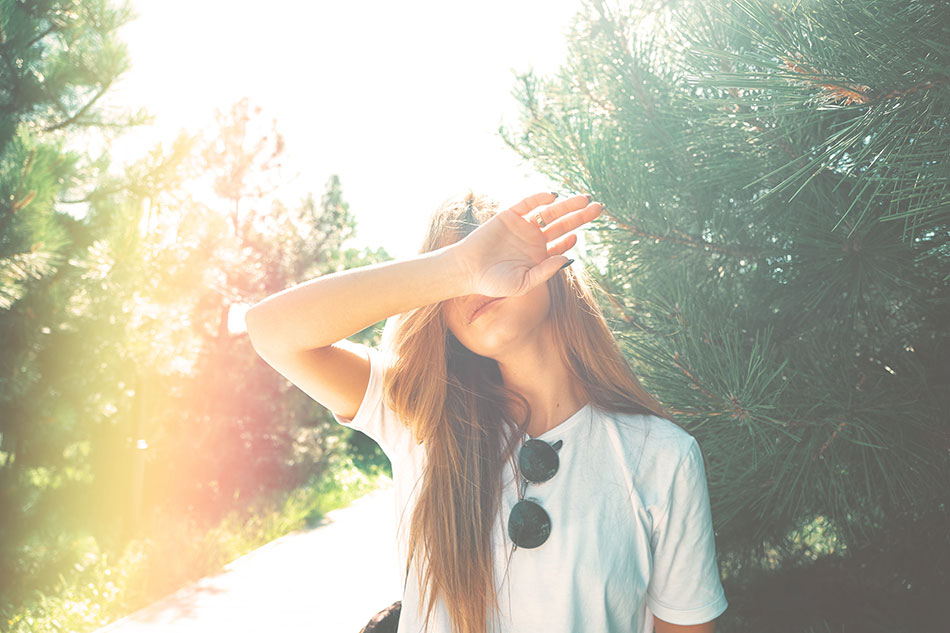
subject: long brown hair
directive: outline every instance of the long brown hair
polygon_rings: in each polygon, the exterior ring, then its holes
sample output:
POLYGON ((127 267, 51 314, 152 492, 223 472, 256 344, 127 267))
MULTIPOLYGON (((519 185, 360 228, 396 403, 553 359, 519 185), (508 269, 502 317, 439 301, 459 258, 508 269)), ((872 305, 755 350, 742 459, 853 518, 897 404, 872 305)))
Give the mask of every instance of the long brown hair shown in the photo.
MULTIPOLYGON (((427 593, 426 628, 438 597, 443 599, 455 633, 485 633, 489 617, 497 615, 498 603, 494 577, 491 532, 500 505, 503 465, 511 459, 521 435, 507 431, 526 429, 531 417, 527 399, 504 385, 497 362, 469 351, 449 332, 440 303, 421 307, 398 316, 392 329, 387 325, 382 344, 391 352, 392 363, 386 370, 384 385, 386 400, 425 448, 426 464, 410 526, 407 570, 414 554, 424 561, 419 590, 421 611, 427 593)), ((645 391, 627 363, 594 298, 591 283, 580 270, 562 269, 546 282, 550 293, 550 313, 559 355, 592 405, 605 410, 635 414, 652 414, 675 421, 656 399, 645 391)), ((468 190, 467 194, 445 200, 432 215, 420 255, 455 243, 498 212, 496 201, 468 190)))

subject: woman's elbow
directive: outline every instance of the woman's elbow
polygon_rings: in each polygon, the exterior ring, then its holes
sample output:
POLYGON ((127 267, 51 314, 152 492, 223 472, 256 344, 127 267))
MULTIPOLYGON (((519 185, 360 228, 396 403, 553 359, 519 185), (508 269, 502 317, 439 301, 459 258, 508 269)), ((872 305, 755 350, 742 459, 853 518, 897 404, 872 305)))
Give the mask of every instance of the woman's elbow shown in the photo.
POLYGON ((715 633, 715 620, 704 623, 692 625, 679 625, 666 622, 654 616, 654 629, 656 633, 715 633))

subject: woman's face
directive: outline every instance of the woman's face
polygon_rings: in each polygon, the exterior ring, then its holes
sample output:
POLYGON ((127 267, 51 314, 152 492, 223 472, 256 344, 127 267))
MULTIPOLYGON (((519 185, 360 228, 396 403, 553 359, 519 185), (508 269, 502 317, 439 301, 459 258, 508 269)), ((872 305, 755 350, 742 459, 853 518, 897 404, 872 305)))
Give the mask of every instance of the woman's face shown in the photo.
POLYGON ((509 350, 521 345, 529 338, 540 334, 542 326, 548 318, 550 307, 550 296, 547 283, 542 283, 524 295, 501 298, 477 313, 471 321, 472 314, 489 298, 482 295, 467 295, 453 298, 443 303, 443 313, 449 330, 467 349, 479 355, 497 359, 509 350))

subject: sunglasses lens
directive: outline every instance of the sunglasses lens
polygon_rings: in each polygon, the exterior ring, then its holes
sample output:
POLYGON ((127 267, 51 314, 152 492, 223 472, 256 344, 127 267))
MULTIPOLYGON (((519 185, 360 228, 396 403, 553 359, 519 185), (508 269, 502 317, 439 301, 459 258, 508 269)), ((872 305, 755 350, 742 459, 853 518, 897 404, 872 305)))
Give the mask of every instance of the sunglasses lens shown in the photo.
POLYGON ((514 543, 520 547, 528 549, 538 547, 546 541, 551 531, 551 521, 545 510, 535 502, 528 500, 521 500, 513 508, 509 517, 508 526, 509 536, 514 543))
POLYGON ((552 478, 558 469, 559 459, 555 448, 542 440, 532 439, 525 442, 519 453, 519 466, 523 475, 529 482, 540 483, 552 478))

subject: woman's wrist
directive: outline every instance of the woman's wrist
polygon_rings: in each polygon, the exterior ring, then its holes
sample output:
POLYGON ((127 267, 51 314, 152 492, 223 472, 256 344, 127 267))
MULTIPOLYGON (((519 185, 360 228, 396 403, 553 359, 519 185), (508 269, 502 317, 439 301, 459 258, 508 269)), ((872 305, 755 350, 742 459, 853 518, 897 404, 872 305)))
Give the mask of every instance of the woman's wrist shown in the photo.
POLYGON ((474 271, 460 249, 458 242, 432 252, 439 261, 440 273, 448 279, 451 287, 458 289, 456 296, 462 296, 474 293, 474 271))

